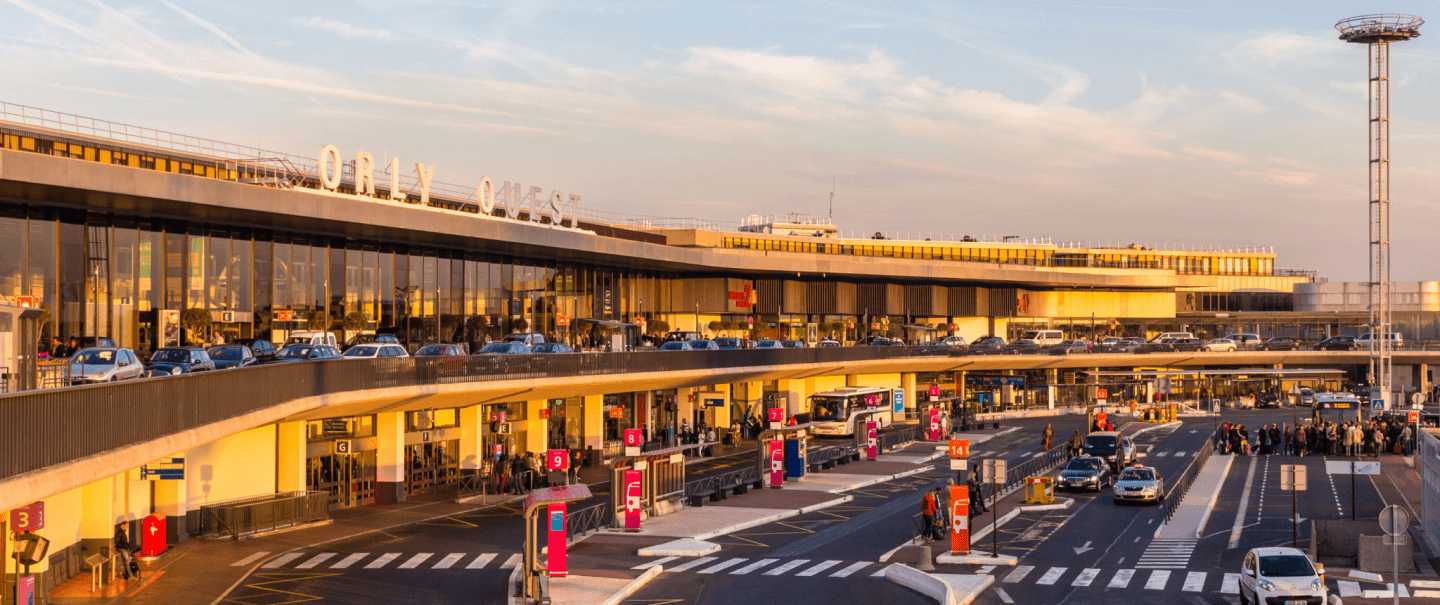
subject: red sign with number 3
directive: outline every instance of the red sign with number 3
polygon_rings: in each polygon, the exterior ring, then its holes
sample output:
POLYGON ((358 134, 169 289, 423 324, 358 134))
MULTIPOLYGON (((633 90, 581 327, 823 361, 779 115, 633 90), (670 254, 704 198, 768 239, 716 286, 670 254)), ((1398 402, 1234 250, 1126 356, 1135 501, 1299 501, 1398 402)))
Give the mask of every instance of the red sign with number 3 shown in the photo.
POLYGON ((29 531, 37 531, 44 528, 44 501, 39 501, 10 511, 10 529, 17 534, 29 531))

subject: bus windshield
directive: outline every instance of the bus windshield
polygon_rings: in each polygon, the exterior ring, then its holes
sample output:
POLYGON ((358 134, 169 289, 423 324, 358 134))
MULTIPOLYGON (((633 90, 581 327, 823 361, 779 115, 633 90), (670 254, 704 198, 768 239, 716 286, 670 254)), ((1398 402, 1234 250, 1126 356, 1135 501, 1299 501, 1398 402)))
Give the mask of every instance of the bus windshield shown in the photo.
POLYGON ((847 417, 845 398, 833 397, 813 397, 811 401, 812 415, 812 421, 844 421, 847 417))

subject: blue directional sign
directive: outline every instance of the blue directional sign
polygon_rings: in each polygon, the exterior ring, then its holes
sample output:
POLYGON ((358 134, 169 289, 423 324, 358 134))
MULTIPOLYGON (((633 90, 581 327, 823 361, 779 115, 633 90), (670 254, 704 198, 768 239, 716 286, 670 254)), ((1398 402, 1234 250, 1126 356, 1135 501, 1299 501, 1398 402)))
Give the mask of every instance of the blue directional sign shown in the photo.
POLYGON ((185 476, 185 459, 181 457, 173 457, 165 461, 140 466, 140 479, 145 480, 183 480, 185 476))
POLYGON ((894 389, 892 397, 893 401, 892 408, 893 412, 899 413, 904 411, 905 393, 903 389, 894 389))

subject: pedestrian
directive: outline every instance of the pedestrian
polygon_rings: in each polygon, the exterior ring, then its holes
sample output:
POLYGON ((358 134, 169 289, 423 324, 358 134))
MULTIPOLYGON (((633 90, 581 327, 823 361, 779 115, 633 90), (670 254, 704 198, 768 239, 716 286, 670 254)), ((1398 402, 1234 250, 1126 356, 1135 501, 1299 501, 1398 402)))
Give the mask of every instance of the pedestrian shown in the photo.
POLYGON ((135 548, 129 539, 126 524, 122 523, 116 525, 115 531, 112 541, 114 553, 122 570, 123 578, 129 580, 133 574, 138 576, 138 565, 134 559, 135 548))
POLYGON ((1406 423, 1400 434, 1400 445, 1402 445, 1402 454, 1408 456, 1412 454, 1412 448, 1413 434, 1409 423, 1406 423))
POLYGON ((967 490, 970 495, 971 508, 972 514, 984 513, 987 509, 979 478, 978 469, 972 471, 967 481, 967 490))
POLYGON ((1047 451, 1051 450, 1054 434, 1054 430, 1052 424, 1046 423, 1044 427, 1042 435, 1043 443, 1043 449, 1047 451))
POLYGON ((1079 429, 1072 431, 1072 436, 1070 440, 1069 456, 1071 458, 1078 456, 1082 449, 1082 439, 1078 430, 1079 429))
POLYGON ((934 491, 926 491, 922 497, 921 510, 923 525, 922 535, 925 539, 929 539, 933 535, 935 517, 938 507, 934 491))

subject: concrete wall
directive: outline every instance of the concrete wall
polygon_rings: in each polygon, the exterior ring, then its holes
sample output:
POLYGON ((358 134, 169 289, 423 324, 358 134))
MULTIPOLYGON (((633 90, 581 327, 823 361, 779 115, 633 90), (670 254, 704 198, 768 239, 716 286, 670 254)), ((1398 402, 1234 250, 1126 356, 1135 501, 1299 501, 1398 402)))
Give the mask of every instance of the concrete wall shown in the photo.
POLYGON ((1028 291, 1021 294, 1027 303, 1021 315, 1029 317, 1076 318, 1094 316, 1098 318, 1174 318, 1176 310, 1175 292, 1091 291, 1058 290, 1054 291, 1028 291))
POLYGON ((277 483, 276 444, 276 425, 268 425, 239 433, 208 444, 193 448, 186 453, 187 496, 189 509, 197 509, 206 504, 241 498, 275 493, 277 483))

